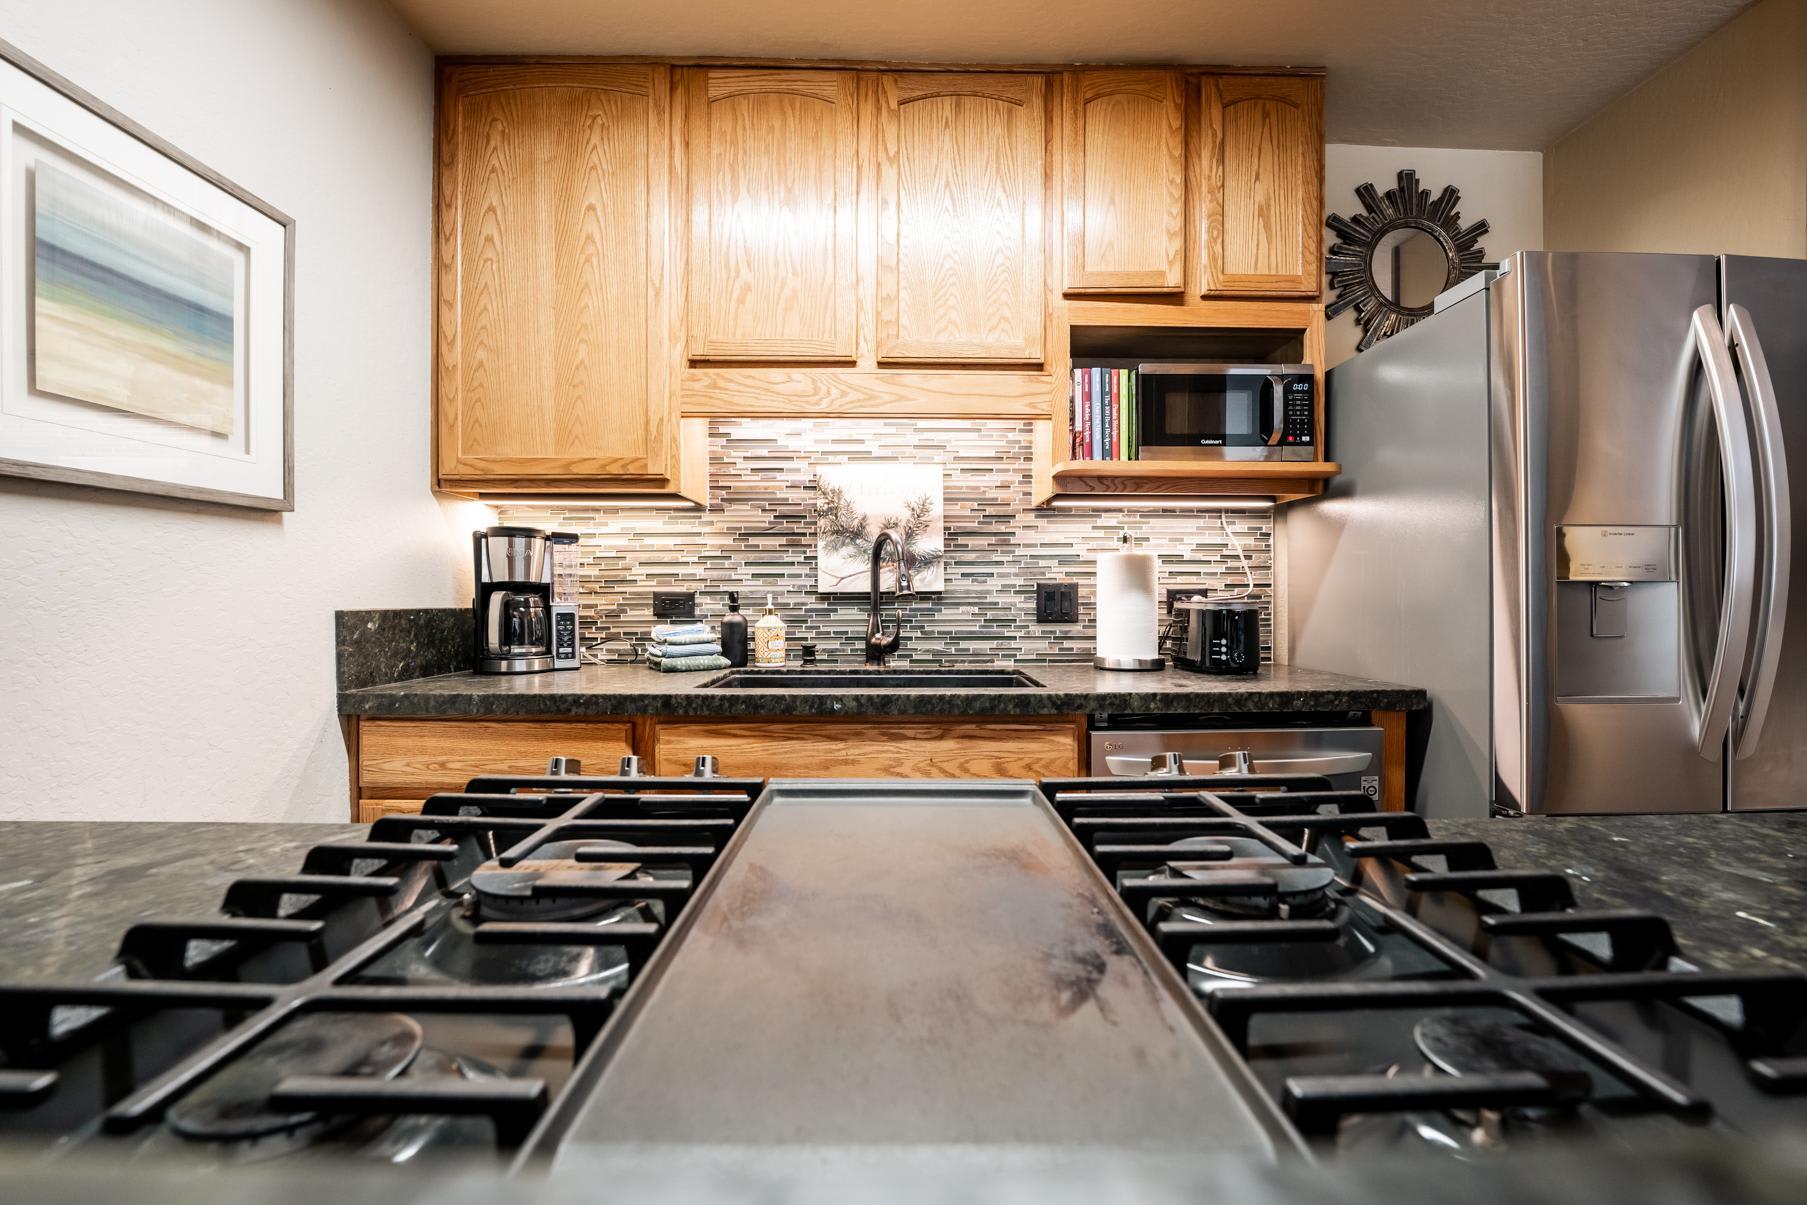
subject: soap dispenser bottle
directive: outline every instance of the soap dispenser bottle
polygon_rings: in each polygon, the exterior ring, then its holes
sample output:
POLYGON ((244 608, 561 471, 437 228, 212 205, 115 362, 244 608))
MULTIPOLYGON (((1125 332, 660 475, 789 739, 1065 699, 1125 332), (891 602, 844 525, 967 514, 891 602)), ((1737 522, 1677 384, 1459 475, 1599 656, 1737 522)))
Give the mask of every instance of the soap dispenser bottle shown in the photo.
POLYGON ((748 624, 740 612, 738 591, 729 591, 728 596, 728 612, 723 617, 720 624, 720 640, 723 656, 731 667, 745 667, 747 663, 748 624))
POLYGON ((754 665, 758 668, 782 668, 786 663, 787 657, 785 627, 773 604, 772 595, 768 594, 764 613, 754 626, 754 665))

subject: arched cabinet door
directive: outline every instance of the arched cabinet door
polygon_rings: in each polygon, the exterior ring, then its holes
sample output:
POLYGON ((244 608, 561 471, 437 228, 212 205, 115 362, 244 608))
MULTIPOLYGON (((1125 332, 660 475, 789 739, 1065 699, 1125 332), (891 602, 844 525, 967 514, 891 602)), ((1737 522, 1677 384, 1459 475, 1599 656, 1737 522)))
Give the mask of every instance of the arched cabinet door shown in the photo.
POLYGON ((1163 70, 1091 70, 1065 73, 1063 114, 1065 259, 1063 288, 1067 294, 1178 293, 1184 290, 1186 184, 1184 83, 1180 72, 1163 70))
POLYGON ((446 488, 666 488, 676 473, 676 427, 670 384, 670 291, 666 279, 670 68, 654 65, 448 65, 440 80, 437 217, 437 471, 446 488))
POLYGON ((1323 80, 1317 77, 1207 76, 1201 79, 1198 159, 1203 171, 1202 293, 1207 296, 1317 297, 1321 291, 1319 231, 1323 221, 1323 80))
POLYGON ((696 68, 684 73, 684 150, 688 163, 688 354, 691 361, 852 362, 857 352, 858 87, 855 73, 846 71, 696 68))
POLYGON ((877 358, 880 363, 942 362, 1008 365, 1040 363, 1043 353, 1046 159, 1046 79, 1032 74, 923 72, 886 74, 878 80, 877 144, 878 238, 877 358))

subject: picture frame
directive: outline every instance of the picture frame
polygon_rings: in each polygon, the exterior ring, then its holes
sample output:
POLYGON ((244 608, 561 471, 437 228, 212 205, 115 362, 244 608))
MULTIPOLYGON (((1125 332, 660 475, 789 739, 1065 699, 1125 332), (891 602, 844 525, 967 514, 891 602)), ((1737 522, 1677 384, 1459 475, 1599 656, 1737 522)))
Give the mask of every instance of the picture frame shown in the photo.
POLYGON ((946 547, 942 465, 855 462, 818 465, 815 470, 817 537, 817 592, 824 594, 864 594, 869 590, 871 552, 880 532, 892 533, 916 594, 941 593, 944 588, 946 547))
POLYGON ((10 44, 0 41, 0 475, 272 511, 294 510, 293 355, 295 220, 10 44))

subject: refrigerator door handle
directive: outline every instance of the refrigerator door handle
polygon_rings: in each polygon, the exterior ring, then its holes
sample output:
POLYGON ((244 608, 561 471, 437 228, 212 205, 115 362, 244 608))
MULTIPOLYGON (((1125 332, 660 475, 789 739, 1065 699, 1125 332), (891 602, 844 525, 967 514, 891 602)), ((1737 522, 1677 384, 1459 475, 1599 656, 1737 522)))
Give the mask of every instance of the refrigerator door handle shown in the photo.
POLYGON ((1745 687, 1734 736, 1735 757, 1742 759, 1754 754, 1761 737, 1779 666, 1783 624, 1787 615, 1792 543, 1790 489, 1778 400, 1758 335, 1748 310, 1734 303, 1727 310, 1727 338, 1737 357, 1753 412, 1752 433, 1763 496, 1761 502, 1766 539, 1762 557, 1764 574, 1757 605, 1750 675, 1745 687))
POLYGON ((1695 345, 1705 371, 1716 427, 1726 508, 1725 543, 1725 581, 1715 653, 1697 726, 1697 749, 1702 757, 1715 762, 1722 755, 1748 648, 1754 602, 1757 523, 1751 442, 1726 337, 1710 304, 1696 308, 1690 323, 1695 345))

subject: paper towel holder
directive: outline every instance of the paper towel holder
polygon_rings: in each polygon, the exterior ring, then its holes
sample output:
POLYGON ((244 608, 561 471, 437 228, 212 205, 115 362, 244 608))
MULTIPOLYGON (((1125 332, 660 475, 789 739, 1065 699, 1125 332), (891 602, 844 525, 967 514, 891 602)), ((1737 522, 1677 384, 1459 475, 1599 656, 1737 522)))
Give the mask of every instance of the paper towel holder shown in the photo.
MULTIPOLYGON (((1098 669, 1118 671, 1160 671, 1166 668, 1166 658, 1158 654, 1152 657, 1116 657, 1094 656, 1094 667, 1098 669)), ((1132 538, 1126 530, 1118 535, 1118 551, 1130 551, 1132 547, 1132 538)))

